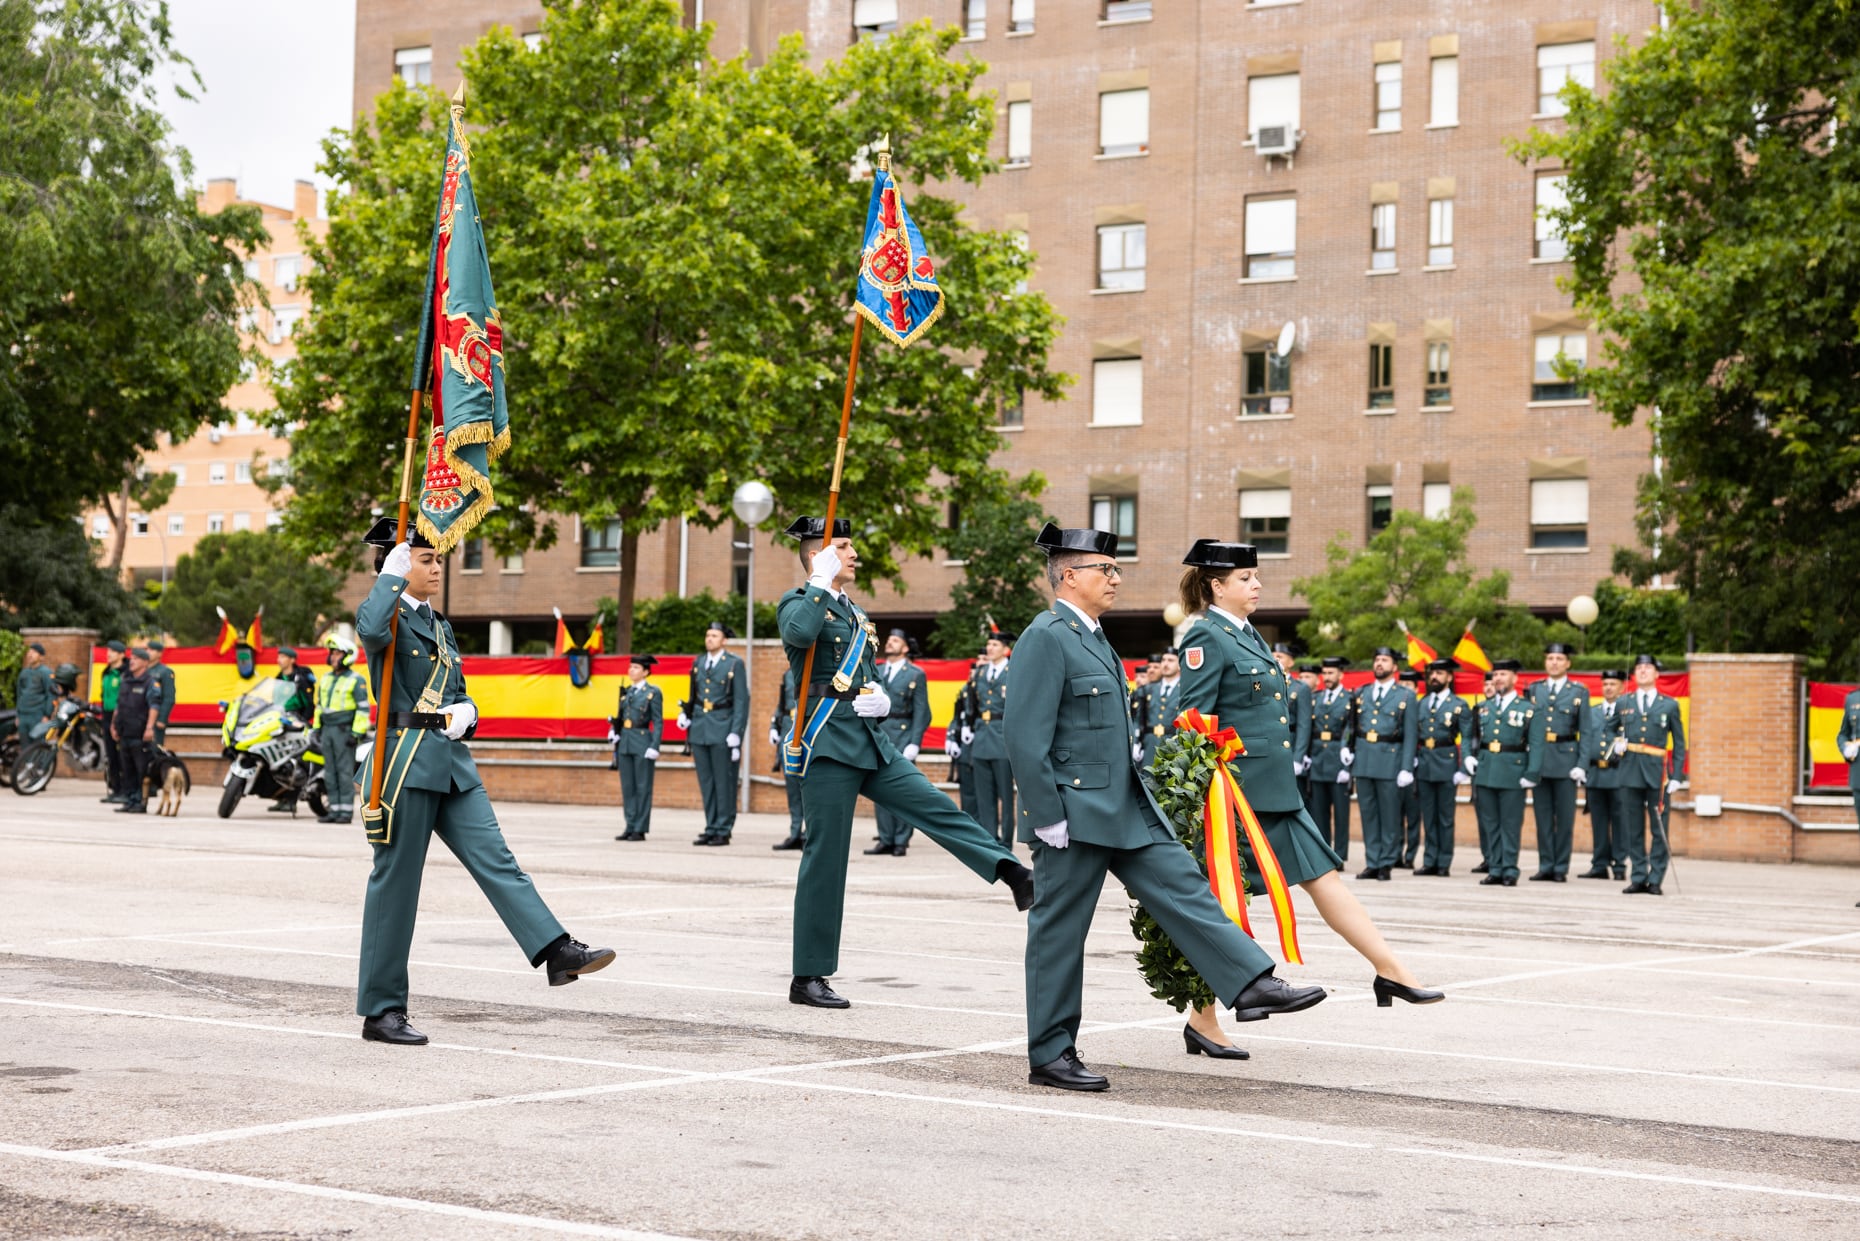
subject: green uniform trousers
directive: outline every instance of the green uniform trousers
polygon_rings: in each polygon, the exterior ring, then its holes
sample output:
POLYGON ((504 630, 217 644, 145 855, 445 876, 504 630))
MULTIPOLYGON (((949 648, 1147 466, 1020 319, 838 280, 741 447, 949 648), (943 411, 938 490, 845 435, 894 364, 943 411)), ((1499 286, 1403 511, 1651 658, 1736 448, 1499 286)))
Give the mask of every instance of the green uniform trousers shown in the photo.
POLYGON ((1455 785, 1450 781, 1436 781, 1417 779, 1424 830, 1424 849, 1422 860, 1425 867, 1443 870, 1450 868, 1453 855, 1456 810, 1455 785))
POLYGON ((853 814, 859 796, 906 818, 973 872, 994 883, 1000 863, 1013 857, 939 791, 913 763, 900 757, 880 769, 863 769, 822 757, 814 758, 802 783, 806 823, 806 841, 799 868, 794 907, 793 973, 796 977, 829 976, 837 972, 853 814))
POLYGON ((730 761, 730 746, 719 744, 692 744, 689 748, 693 758, 701 794, 705 820, 704 831, 728 838, 733 831, 737 810, 739 764, 730 761))
POLYGON ((954 760, 955 778, 959 788, 959 802, 963 813, 979 823, 979 801, 976 794, 976 783, 972 761, 960 758, 954 760))
POLYGON ((656 760, 650 760, 641 755, 615 755, 622 791, 625 832, 643 835, 648 833, 650 826, 654 784, 656 773, 656 760))
POLYGON ((1356 777, 1355 782, 1361 813, 1366 868, 1393 867, 1399 860, 1402 830, 1401 825, 1403 790, 1397 786, 1395 779, 1356 777))
POLYGON ((1400 792, 1402 811, 1402 837, 1398 864, 1404 867, 1413 867, 1422 847, 1424 818, 1421 806, 1418 774, 1416 780, 1400 792))
POLYGON ((352 817, 355 798, 356 756, 359 739, 353 730, 354 712, 325 712, 319 726, 319 741, 324 760, 323 775, 328 811, 332 816, 352 817))
POLYGON ((1532 792, 1533 810, 1537 835, 1538 873, 1566 876, 1570 866, 1573 847, 1573 831, 1576 806, 1576 783, 1568 778, 1544 777, 1532 792))
POLYGON ((1658 788, 1622 787, 1614 791, 1615 801, 1613 812, 1617 817, 1617 839, 1623 842, 1623 852, 1617 853, 1617 865, 1623 856, 1631 868, 1631 881, 1662 884, 1670 861, 1666 815, 1661 813, 1662 790, 1658 788))
POLYGON ((1107 872, 1116 875, 1133 898, 1141 902, 1219 998, 1230 1005, 1251 982, 1272 970, 1273 962, 1252 938, 1226 917, 1210 892, 1208 881, 1182 844, 1170 837, 1133 849, 1115 849, 1073 840, 1065 849, 1033 844, 1035 899, 1029 914, 1025 957, 1030 1065, 1045 1065, 1076 1044, 1081 1020, 1085 944, 1107 872))
POLYGON ((784 769, 783 784, 790 821, 789 837, 803 837, 805 829, 804 804, 803 795, 804 781, 791 775, 787 775, 784 769))
POLYGON ((1490 877, 1517 878, 1519 874, 1518 862, 1525 797, 1524 788, 1495 788, 1475 786, 1474 797, 1479 823, 1482 849, 1490 877))
POLYGON ((1347 861, 1350 841, 1351 787, 1350 783, 1336 783, 1334 778, 1327 780, 1312 778, 1309 782, 1309 812, 1321 835, 1341 860, 1347 861))
POLYGON ((998 841, 1012 854, 1016 824, 1014 783, 1010 762, 1006 757, 997 759, 976 759, 971 766, 975 779, 978 810, 976 820, 985 832, 998 841))
POLYGON ((394 813, 394 844, 374 847, 374 863, 367 885, 361 940, 357 1013, 367 1018, 407 1007, 409 959, 424 865, 431 837, 437 834, 479 885, 532 966, 539 963, 546 948, 565 933, 507 847, 485 789, 481 786, 443 794, 422 789, 402 789, 394 813))
POLYGON ((1625 839, 1617 840, 1623 821, 1616 811, 1617 790, 1589 788, 1587 792, 1587 809, 1591 821, 1592 837, 1591 869, 1611 872, 1616 879, 1626 877, 1627 852, 1625 839))

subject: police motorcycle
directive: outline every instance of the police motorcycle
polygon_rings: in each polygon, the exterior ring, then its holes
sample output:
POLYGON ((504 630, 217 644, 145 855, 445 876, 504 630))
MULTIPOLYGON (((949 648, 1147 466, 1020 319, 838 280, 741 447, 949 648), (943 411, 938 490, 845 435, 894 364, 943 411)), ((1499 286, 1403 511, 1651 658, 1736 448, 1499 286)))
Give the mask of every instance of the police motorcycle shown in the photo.
POLYGON ((293 806, 301 798, 317 817, 326 813, 328 804, 324 784, 324 758, 306 721, 288 707, 299 694, 298 687, 290 681, 275 677, 262 680, 226 705, 221 733, 224 756, 231 760, 224 782, 217 815, 228 819, 247 794, 269 799, 289 799, 293 806))
POLYGON ((10 769, 10 782, 15 792, 29 797, 43 790, 55 775, 59 750, 64 750, 78 770, 89 772, 101 770, 107 753, 104 740, 106 728, 101 707, 81 700, 76 693, 78 668, 69 662, 59 665, 52 677, 60 695, 40 737, 18 739, 19 749, 10 769))

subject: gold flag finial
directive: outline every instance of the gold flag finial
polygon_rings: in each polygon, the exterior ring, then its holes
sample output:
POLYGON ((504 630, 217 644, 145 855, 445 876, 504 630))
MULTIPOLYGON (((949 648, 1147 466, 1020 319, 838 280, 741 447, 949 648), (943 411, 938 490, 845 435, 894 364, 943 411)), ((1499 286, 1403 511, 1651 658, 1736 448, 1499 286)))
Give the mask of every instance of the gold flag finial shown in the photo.
POLYGON ((880 136, 873 148, 877 168, 888 172, 890 168, 891 153, 890 149, 889 134, 887 133, 880 136))
POLYGON ((461 106, 464 104, 466 91, 466 82, 462 77, 460 82, 452 97, 452 103, 456 106, 461 106))

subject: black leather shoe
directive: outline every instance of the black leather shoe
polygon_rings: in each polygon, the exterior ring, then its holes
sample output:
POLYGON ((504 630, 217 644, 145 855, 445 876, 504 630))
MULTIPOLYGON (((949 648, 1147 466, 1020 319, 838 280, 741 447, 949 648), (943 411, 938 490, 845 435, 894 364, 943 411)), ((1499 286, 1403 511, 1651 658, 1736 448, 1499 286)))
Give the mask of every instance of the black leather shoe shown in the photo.
POLYGON ((791 834, 788 838, 770 847, 775 851, 790 850, 798 850, 803 848, 805 843, 804 836, 799 834, 791 834))
POLYGON ((897 845, 892 848, 892 856, 903 857, 907 855, 907 846, 901 845, 897 845))
POLYGON ((893 854, 894 850, 893 846, 880 843, 867 848, 861 852, 865 855, 889 855, 893 854))
POLYGON ((731 845, 732 839, 729 834, 719 833, 712 836, 707 843, 713 847, 725 847, 731 845))
POLYGON ((1393 999, 1399 998, 1410 1004, 1429 1004, 1445 999, 1444 992, 1406 986, 1377 974, 1372 984, 1377 1006, 1384 1008, 1391 1007, 1393 999))
POLYGON ((1367 867, 1358 873, 1356 877, 1359 881, 1366 881, 1375 880, 1380 877, 1379 869, 1374 867, 1367 867))
POLYGON ((1540 871, 1529 876, 1529 881, 1554 881, 1555 877, 1552 873, 1540 871))
POLYGON ((791 1003, 819 1008, 836 1009, 850 1008, 850 1002, 836 993, 824 977, 817 976, 797 977, 791 980, 789 998, 791 1003))
POLYGON ((1649 885, 1644 881, 1637 881, 1631 883, 1621 891, 1625 894, 1645 894, 1649 892, 1649 885))
POLYGON ((1657 883, 1649 883, 1646 887, 1646 893, 1657 896, 1663 895, 1662 886, 1657 883))
POLYGON ((401 1045, 426 1045, 429 1041, 427 1036, 410 1025, 405 1011, 395 1009, 373 1017, 365 1018, 362 1027, 362 1040, 401 1045))
POLYGON ((1300 1011, 1312 1007, 1326 998, 1327 992, 1321 986, 1293 987, 1268 972, 1253 981, 1233 1002, 1235 1019, 1241 1022, 1263 1020, 1273 1015, 1300 1011))
POLYGON ((1550 877, 1551 881, 1557 883, 1565 883, 1569 880, 1566 874, 1552 874, 1550 877))
MULTIPOLYGON (((1611 877, 1609 873, 1605 868, 1593 867, 1591 869, 1580 874, 1577 878, 1586 879, 1596 879, 1605 880, 1611 877)), ((1618 878, 1622 876, 1615 876, 1618 878)))
POLYGON ((1501 880, 1504 886, 1511 887, 1515 887, 1518 881, 1517 876, 1507 876, 1501 880))
POLYGON ((1629 877, 1626 871, 1621 871, 1619 872, 1615 872, 1612 877, 1616 881, 1626 881, 1629 877))
POLYGON ((121 814, 147 814, 146 803, 139 801, 132 801, 119 806, 115 812, 121 814))
POLYGON ((1392 867, 1383 867, 1378 869, 1375 877, 1379 881, 1392 881, 1392 867))
POLYGON ((1017 911, 1024 912, 1032 907, 1035 895, 1033 873, 1029 868, 1012 859, 1002 859, 997 865, 997 877, 1007 884, 1012 892, 1017 911))
POLYGON ((1505 881, 1502 877, 1488 874, 1480 880, 1480 886, 1503 886, 1505 881))
POLYGON ((715 833, 707 831, 694 838, 691 842, 693 846, 707 846, 713 843, 715 837, 715 833))
POLYGON ((1483 862, 1472 868, 1470 873, 1483 875, 1489 873, 1489 867, 1487 863, 1483 862))
POLYGON ((1217 1043, 1207 1038, 1190 1025, 1185 1025, 1183 1030, 1186 1053, 1190 1055, 1205 1055, 1211 1058, 1245 1060, 1250 1059, 1250 1053, 1240 1047, 1217 1043))
POLYGON ((547 962, 548 981, 550 986, 568 985, 581 975, 598 971, 616 960, 616 953, 610 949, 593 949, 570 937, 554 949, 547 962))
POLYGON ((1034 1067, 1029 1072, 1028 1080, 1030 1084, 1049 1086, 1068 1090, 1093 1092, 1108 1089, 1108 1079, 1087 1069, 1074 1049, 1069 1048, 1056 1059, 1046 1064, 1034 1067))

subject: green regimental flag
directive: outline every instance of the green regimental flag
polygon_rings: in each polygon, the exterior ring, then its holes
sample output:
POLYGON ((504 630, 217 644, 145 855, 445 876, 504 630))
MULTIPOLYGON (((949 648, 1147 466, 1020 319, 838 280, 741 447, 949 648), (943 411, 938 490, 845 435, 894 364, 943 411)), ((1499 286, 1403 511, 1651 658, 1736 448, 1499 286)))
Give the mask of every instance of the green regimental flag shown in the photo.
POLYGON ((442 184, 432 237, 427 287, 412 387, 430 391, 433 426, 418 506, 417 525, 423 536, 442 552, 449 551, 476 527, 495 502, 489 467, 510 445, 500 317, 495 303, 484 238, 472 184, 470 148, 463 124, 463 83, 452 100, 442 184))

